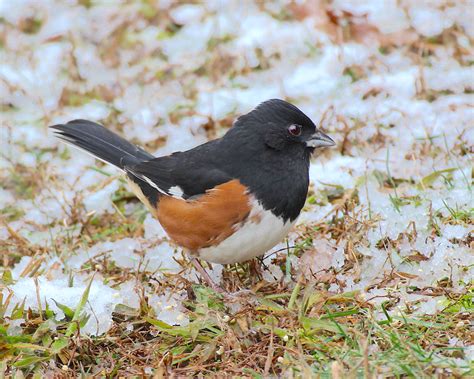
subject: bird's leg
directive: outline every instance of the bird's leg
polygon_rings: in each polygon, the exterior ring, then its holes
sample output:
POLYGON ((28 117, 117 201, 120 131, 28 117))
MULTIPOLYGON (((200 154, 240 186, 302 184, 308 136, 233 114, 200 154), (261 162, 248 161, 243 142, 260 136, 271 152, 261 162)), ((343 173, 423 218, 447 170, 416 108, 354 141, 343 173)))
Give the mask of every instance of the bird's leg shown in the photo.
POLYGON ((240 300, 240 295, 244 295, 248 296, 250 295, 254 295, 251 290, 241 290, 235 293, 230 294, 213 281, 213 280, 201 264, 197 258, 193 257, 191 260, 191 262, 195 268, 199 273, 207 284, 217 293, 221 295, 226 301, 235 302, 240 300))
POLYGON ((220 286, 215 283, 207 272, 203 267, 197 258, 193 257, 192 256, 191 262, 195 268, 199 273, 207 284, 216 292, 222 294, 226 292, 220 287, 220 286))

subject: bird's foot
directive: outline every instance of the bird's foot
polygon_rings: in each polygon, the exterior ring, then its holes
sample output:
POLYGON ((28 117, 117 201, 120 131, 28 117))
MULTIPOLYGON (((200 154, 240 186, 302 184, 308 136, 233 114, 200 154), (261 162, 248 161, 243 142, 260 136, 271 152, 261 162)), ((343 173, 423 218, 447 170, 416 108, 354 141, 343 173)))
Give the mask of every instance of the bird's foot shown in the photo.
POLYGON ((204 282, 215 292, 223 297, 224 301, 235 302, 242 299, 244 297, 249 297, 255 295, 253 291, 245 289, 241 290, 231 293, 227 291, 220 286, 212 279, 208 273, 201 264, 196 258, 192 258, 191 262, 195 268, 201 276, 204 282))

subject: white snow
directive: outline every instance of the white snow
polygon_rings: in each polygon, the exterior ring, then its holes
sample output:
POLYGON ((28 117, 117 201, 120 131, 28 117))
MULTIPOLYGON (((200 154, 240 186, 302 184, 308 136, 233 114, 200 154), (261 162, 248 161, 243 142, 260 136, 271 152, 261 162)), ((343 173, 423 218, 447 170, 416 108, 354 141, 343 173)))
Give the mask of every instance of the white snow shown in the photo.
MULTIPOLYGON (((108 330, 112 323, 111 316, 115 306, 122 302, 121 295, 115 290, 104 284, 99 280, 94 279, 90 288, 89 296, 83 312, 92 315, 82 330, 85 334, 99 335, 108 330)), ((70 286, 66 277, 60 279, 48 280, 44 277, 40 276, 38 279, 38 286, 39 298, 41 302, 41 309, 45 309, 47 303, 49 307, 56 315, 58 320, 62 319, 64 315, 63 311, 56 305, 56 302, 67 306, 72 309, 75 309, 87 287, 87 279, 81 280, 76 279, 79 283, 70 286)), ((37 288, 33 278, 20 278, 16 283, 10 286, 14 295, 10 305, 9 312, 13 308, 14 304, 21 303, 24 299, 26 309, 30 308, 35 310, 39 309, 37 293, 37 288)), ((5 294, 5 290, 1 291, 5 294)))
MULTIPOLYGON (((42 308, 46 301, 59 319, 64 316, 52 299, 73 308, 78 304, 93 271, 97 270, 85 311, 91 316, 82 333, 104 334, 112 324, 112 312, 117 304, 139 307, 138 288, 143 288, 158 319, 170 324, 185 325, 189 320, 182 303, 186 295, 160 288, 163 279, 196 281, 196 271, 181 266, 182 254, 168 239, 161 225, 149 214, 144 217, 143 234, 111 235, 92 242, 83 223, 115 217, 123 221, 111 198, 121 189, 117 169, 101 165, 89 156, 55 140, 46 126, 80 117, 99 122, 158 155, 189 149, 225 132, 236 116, 249 111, 262 101, 274 97, 289 98, 336 140, 337 146, 315 156, 309 171, 314 204, 307 204, 298 221, 299 229, 289 237, 289 246, 296 245, 304 227, 329 222, 345 213, 345 222, 355 221, 351 234, 338 238, 318 231, 302 257, 287 256, 293 269, 337 292, 360 290, 375 307, 392 295, 400 297, 399 309, 409 302, 417 314, 436 314, 447 300, 442 296, 425 296, 407 292, 407 288, 437 286, 439 281, 449 277, 453 291, 462 291, 474 278, 474 256, 472 241, 474 113, 474 36, 473 7, 470 1, 336 0, 325 6, 344 26, 356 28, 355 35, 337 35, 322 15, 309 15, 302 20, 279 19, 275 14, 287 14, 286 2, 265 5, 235 1, 179 4, 164 0, 158 6, 179 26, 173 31, 163 29, 163 24, 149 25, 137 4, 93 4, 89 9, 69 2, 25 1, 0 1, 1 33, 5 36, 0 65, 0 213, 13 218, 0 227, 0 241, 10 240, 12 230, 43 255, 37 276, 42 308), (122 273, 138 273, 151 279, 146 284, 128 278, 124 283, 106 274, 105 263, 122 273), (25 19, 33 17, 39 21, 37 33, 24 32, 25 19), (395 272, 406 279, 395 278, 387 288, 378 284, 395 272), (57 243, 70 239, 76 243, 56 251, 57 243), (32 186, 27 180, 37 173, 42 180, 32 186), (352 195, 353 208, 346 208, 342 201, 352 195), (34 196, 28 196, 25 186, 30 186, 34 196), (334 192, 344 198, 329 199, 334 192), (204 129, 214 123, 216 130, 204 129)), ((23 256, 11 269, 13 281, 11 307, 25 298, 27 307, 38 309, 35 281, 27 273, 38 257, 23 256)), ((293 280, 269 255, 263 275, 266 281, 293 280)), ((215 264, 209 274, 218 283, 222 278, 222 266, 215 264)), ((10 323, 8 334, 20 333, 21 319, 10 323)), ((279 257, 286 256, 286 242, 273 247, 279 257)), ((125 207, 125 217, 131 217, 138 208, 134 203, 125 207)))
POLYGON ((120 184, 116 181, 113 181, 105 186, 105 187, 94 192, 85 199, 84 202, 85 207, 88 212, 94 212, 99 215, 106 212, 111 213, 114 209, 111 202, 111 195, 118 190, 120 184))
POLYGON ((188 317, 183 313, 183 309, 181 305, 181 301, 183 300, 182 296, 175 294, 171 294, 169 295, 152 295, 150 300, 156 313, 157 318, 162 321, 171 325, 175 324, 183 326, 187 325, 189 321, 188 317))

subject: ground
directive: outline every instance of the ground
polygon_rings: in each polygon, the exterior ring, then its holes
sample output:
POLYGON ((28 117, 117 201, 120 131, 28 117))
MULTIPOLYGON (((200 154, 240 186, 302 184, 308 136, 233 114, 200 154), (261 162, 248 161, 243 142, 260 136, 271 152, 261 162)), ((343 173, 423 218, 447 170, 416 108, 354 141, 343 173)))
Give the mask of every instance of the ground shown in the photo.
POLYGON ((277 2, 211 1, 192 5, 163 1, 76 1, 24 0, 0 2, 0 122, 0 248, 2 261, 0 287, 0 374, 8 376, 73 376, 83 373, 109 376, 222 375, 249 377, 285 376, 308 377, 472 377, 474 352, 472 328, 474 261, 473 153, 474 139, 474 2, 404 0, 277 2), (202 284, 181 250, 168 241, 159 224, 131 194, 118 171, 57 141, 46 126, 78 118, 95 120, 158 155, 189 148, 225 133, 235 117, 276 96, 295 103, 338 143, 314 157, 310 171, 311 189, 295 230, 263 258, 240 265, 207 267, 212 277, 233 296, 223 297, 202 284))

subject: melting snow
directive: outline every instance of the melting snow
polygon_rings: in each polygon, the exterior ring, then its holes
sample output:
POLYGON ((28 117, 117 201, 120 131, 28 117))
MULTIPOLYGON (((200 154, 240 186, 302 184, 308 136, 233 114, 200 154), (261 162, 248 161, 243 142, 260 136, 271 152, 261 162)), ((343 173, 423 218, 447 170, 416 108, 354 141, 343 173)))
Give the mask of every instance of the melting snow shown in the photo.
MULTIPOLYGON (((55 239, 74 238, 83 232, 80 223, 69 225, 75 212, 103 217, 117 212, 111 199, 121 188, 113 168, 94 169, 95 159, 64 146, 47 133, 46 125, 84 117, 103 123, 138 143, 155 145, 157 156, 188 149, 208 140, 204 126, 213 121, 229 126, 228 117, 248 111, 261 101, 274 97, 289 97, 335 138, 339 146, 316 157, 309 171, 317 206, 308 204, 298 222, 303 226, 333 217, 337 205, 320 196, 332 190, 353 190, 359 201, 354 211, 360 222, 376 221, 356 243, 357 266, 344 272, 348 258, 345 239, 337 242, 324 235, 316 238, 300 260, 293 255, 288 256, 292 266, 321 281, 327 281, 330 291, 360 290, 376 305, 388 297, 388 288, 370 288, 394 270, 408 276, 398 292, 402 302, 416 302, 416 313, 432 314, 442 308, 443 297, 428 297, 406 293, 406 286, 430 287, 443 278, 449 278, 455 291, 474 279, 474 257, 472 241, 472 165, 472 147, 474 143, 474 88, 472 4, 468 2, 372 0, 363 2, 335 0, 330 7, 334 16, 350 15, 354 28, 367 31, 363 36, 344 43, 324 24, 325 14, 309 14, 301 21, 283 21, 269 14, 284 11, 285 4, 262 7, 237 1, 173 6, 170 1, 159 3, 179 27, 174 33, 145 23, 138 5, 84 7, 72 4, 31 1, 0 2, 5 42, 0 70, 0 96, 6 111, 0 114, 0 180, 0 212, 21 211, 16 219, 0 227, 0 240, 11 238, 12 230, 31 243, 47 249, 37 282, 42 309, 48 304, 60 320, 64 315, 52 299, 74 309, 86 287, 88 279, 79 272, 92 261, 99 269, 104 256, 121 270, 139 271, 157 276, 181 273, 186 279, 195 280, 194 272, 185 271, 175 259, 180 259, 158 222, 148 214, 143 222, 144 237, 104 241, 69 251, 55 252, 55 239), (17 173, 23 180, 43 169, 47 181, 32 197, 19 188, 22 182, 6 181, 19 166, 30 171, 17 173), (109 39, 121 25, 128 25, 118 48, 106 49, 109 39), (421 38, 428 49, 417 57, 406 45, 421 38), (26 16, 39 20, 38 33, 22 32, 26 16), (459 48, 440 42, 438 36, 454 26, 452 36, 459 48), (396 191, 390 188, 390 176, 400 181, 396 191), (199 74, 212 68, 216 78, 199 74), (397 249, 389 243, 397 240, 397 249)), ((112 325, 111 314, 117 303, 138 308, 137 282, 113 283, 96 274, 85 310, 91 317, 81 332, 100 335, 112 325)), ((34 280, 28 276, 28 268, 36 258, 24 256, 12 269, 13 284, 7 287, 14 295, 11 304, 25 300, 28 308, 39 309, 34 280)), ((185 325, 188 321, 180 295, 147 293, 158 319, 171 324, 185 325)), ((290 280, 278 265, 273 263, 274 254, 265 260, 264 280, 290 280)), ((222 277, 222 267, 216 264, 210 274, 218 283, 222 277)), ((20 320, 10 324, 9 334, 17 333, 20 320)), ((290 246, 297 237, 297 232, 290 237, 290 246)), ((285 249, 285 243, 274 248, 285 249)))

